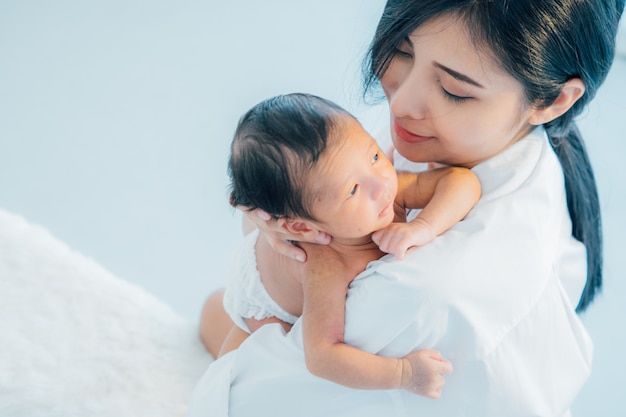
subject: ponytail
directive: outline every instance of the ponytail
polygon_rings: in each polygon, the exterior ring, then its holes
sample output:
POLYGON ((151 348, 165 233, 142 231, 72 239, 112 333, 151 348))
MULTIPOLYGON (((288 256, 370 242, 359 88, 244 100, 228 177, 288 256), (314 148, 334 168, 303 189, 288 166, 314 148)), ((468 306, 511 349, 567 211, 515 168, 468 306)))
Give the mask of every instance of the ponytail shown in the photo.
POLYGON ((563 129, 556 129, 552 126, 546 125, 552 147, 559 159, 564 173, 567 203, 572 223, 572 235, 586 246, 587 265, 587 280, 583 292, 576 310, 579 314, 586 309, 601 288, 602 282, 603 256, 602 249, 603 245, 600 207, 597 187, 592 167, 580 133, 575 124, 571 123, 570 128, 563 133, 563 129))

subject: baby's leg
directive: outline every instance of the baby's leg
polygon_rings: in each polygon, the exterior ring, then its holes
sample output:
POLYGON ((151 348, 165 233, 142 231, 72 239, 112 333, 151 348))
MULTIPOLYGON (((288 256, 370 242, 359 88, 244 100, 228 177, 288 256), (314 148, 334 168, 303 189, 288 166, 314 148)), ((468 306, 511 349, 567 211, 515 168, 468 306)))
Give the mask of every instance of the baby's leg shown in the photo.
POLYGON ((233 325, 219 351, 218 358, 233 350, 237 349, 249 335, 249 334, 237 326, 233 325))
POLYGON ((234 324, 224 309, 223 304, 224 289, 220 289, 210 295, 204 305, 201 315, 199 329, 200 338, 208 351, 216 359, 223 343, 234 324))
MULTIPOLYGON (((250 335, 247 332, 235 325, 233 325, 219 351, 218 358, 233 350, 238 348, 245 340, 250 335)), ((274 317, 270 317, 262 320, 258 320, 251 318, 243 319, 251 332, 254 332, 262 326, 266 324, 275 323, 281 324, 285 332, 289 332, 292 326, 289 324, 274 317)))
POLYGON ((261 320, 257 320, 253 318, 248 318, 244 319, 251 333, 255 332, 257 330, 264 325, 273 323, 277 323, 281 325, 286 332, 290 332, 292 325, 279 319, 275 317, 269 317, 261 320))

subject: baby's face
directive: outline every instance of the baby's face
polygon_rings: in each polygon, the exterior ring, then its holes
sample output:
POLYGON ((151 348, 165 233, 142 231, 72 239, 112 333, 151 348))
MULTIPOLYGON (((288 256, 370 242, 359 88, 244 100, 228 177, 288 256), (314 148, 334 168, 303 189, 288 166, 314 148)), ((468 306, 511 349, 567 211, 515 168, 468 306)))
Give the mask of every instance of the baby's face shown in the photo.
POLYGON ((328 142, 328 147, 309 176, 314 192, 313 214, 321 224, 321 228, 335 238, 361 238, 392 223, 394 216, 394 201, 397 191, 397 177, 395 169, 373 138, 366 132, 356 120, 346 117, 338 125, 328 142))

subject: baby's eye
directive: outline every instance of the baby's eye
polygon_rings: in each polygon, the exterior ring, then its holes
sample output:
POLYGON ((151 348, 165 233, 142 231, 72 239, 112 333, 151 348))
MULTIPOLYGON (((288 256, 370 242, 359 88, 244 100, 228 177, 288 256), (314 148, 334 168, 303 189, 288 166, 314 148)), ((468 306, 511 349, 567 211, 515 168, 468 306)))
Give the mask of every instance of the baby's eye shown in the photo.
POLYGON ((373 156, 372 161, 372 163, 376 162, 379 158, 379 154, 378 152, 373 156))
POLYGON ((358 189, 358 184, 355 184, 350 191, 349 196, 350 197, 352 197, 355 193, 356 195, 356 193, 358 189))

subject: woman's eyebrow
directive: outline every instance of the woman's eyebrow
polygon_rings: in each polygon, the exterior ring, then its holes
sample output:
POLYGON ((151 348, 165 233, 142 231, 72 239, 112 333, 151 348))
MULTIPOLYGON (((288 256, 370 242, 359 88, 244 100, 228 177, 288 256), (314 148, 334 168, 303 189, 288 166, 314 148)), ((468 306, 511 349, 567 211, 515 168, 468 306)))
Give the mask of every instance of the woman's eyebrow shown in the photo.
POLYGON ((443 65, 437 62, 434 62, 433 65, 447 73, 454 78, 462 82, 464 82, 480 88, 485 88, 484 86, 468 76, 458 72, 443 65))

